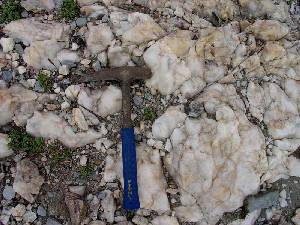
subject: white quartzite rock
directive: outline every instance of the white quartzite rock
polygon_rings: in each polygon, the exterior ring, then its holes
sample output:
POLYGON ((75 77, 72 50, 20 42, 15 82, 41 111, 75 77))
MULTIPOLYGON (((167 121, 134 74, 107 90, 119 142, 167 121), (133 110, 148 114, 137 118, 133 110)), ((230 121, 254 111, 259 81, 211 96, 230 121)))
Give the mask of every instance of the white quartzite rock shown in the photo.
POLYGON ((204 103, 205 110, 210 114, 215 115, 216 120, 204 117, 198 120, 186 119, 183 126, 174 130, 170 138, 173 148, 166 157, 165 162, 167 169, 178 185, 181 195, 181 201, 183 205, 175 209, 177 215, 182 221, 196 222, 200 221, 204 224, 215 224, 224 212, 232 211, 243 205, 243 201, 246 196, 257 192, 261 183, 260 178, 267 168, 264 137, 259 128, 249 122, 245 116, 243 103, 236 93, 233 86, 216 84, 208 88, 199 97, 197 101, 204 103), (252 140, 257 140, 254 144, 252 140))
POLYGON ((90 143, 92 143, 102 136, 102 134, 94 131, 93 130, 89 130, 86 132, 75 133, 69 125, 61 118, 55 114, 50 112, 46 113, 42 113, 35 111, 33 117, 28 120, 26 127, 26 131, 36 137, 41 137, 46 138, 57 139, 65 145, 69 147, 80 147, 90 143))
POLYGON ((36 41, 31 44, 31 46, 26 48, 24 52, 24 57, 23 55, 24 60, 28 65, 33 67, 36 69, 46 69, 53 70, 58 68, 60 64, 59 63, 57 58, 57 54, 64 48, 64 43, 58 42, 54 40, 46 40, 44 41, 36 41))
POLYGON ((13 50, 15 43, 13 39, 11 38, 1 38, 0 41, 0 43, 2 47, 4 53, 6 53, 13 50))
POLYGON ((38 95, 34 92, 26 89, 19 85, 15 85, 7 89, 0 89, 0 126, 4 125, 9 122, 13 120, 17 125, 21 125, 25 123, 28 118, 32 115, 36 107, 38 95))
POLYGON ((152 131, 154 138, 162 139, 167 138, 169 137, 175 128, 181 126, 186 118, 186 114, 182 112, 179 107, 169 107, 164 114, 154 121, 153 125, 152 126, 152 131))
POLYGON ((86 41, 88 50, 93 54, 95 54, 99 53, 107 48, 111 43, 114 37, 112 32, 110 28, 107 24, 92 25, 90 22, 88 25, 88 31, 86 34, 86 41))
POLYGON ((149 16, 148 15, 137 12, 133 13, 128 16, 128 22, 131 24, 132 28, 123 33, 122 38, 123 41, 125 42, 137 44, 153 40, 155 40, 165 35, 165 31, 149 16))
POLYGON ((33 196, 38 194, 41 186, 44 182, 44 178, 40 175, 37 166, 28 159, 24 159, 17 163, 17 169, 16 174, 13 185, 13 189, 25 199, 32 204, 36 198, 33 196))
POLYGON ((163 173, 160 158, 159 151, 151 149, 143 145, 137 147, 137 157, 138 177, 139 193, 141 208, 149 209, 154 210, 160 213, 166 212, 170 210, 168 199, 165 191, 166 187, 166 182, 163 173))
POLYGON ((99 115, 99 116, 106 117, 107 115, 116 113, 120 111, 122 103, 121 102, 122 98, 122 94, 120 89, 112 85, 100 89, 91 91, 92 90, 86 89, 81 89, 78 95, 78 104, 79 104, 99 115))
POLYGON ((8 24, 4 28, 4 32, 12 38, 16 38, 22 41, 26 45, 30 44, 35 41, 41 41, 53 39, 54 40, 63 41, 67 38, 69 31, 69 26, 64 24, 60 23, 53 22, 45 23, 40 22, 34 18, 29 18, 27 19, 23 19, 14 21, 8 24))
POLYGON ((159 216, 155 218, 150 222, 154 225, 179 225, 179 224, 176 218, 175 217, 165 216, 159 216))
POLYGON ((56 2, 58 2, 58 0, 22 0, 21 2, 21 6, 25 8, 27 11, 36 10, 45 10, 49 11, 53 10, 56 6, 56 2))

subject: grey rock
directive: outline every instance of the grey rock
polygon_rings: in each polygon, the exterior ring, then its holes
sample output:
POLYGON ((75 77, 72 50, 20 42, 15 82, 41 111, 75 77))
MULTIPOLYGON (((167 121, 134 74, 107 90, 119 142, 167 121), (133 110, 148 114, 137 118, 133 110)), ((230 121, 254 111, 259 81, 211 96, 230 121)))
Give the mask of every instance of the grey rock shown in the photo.
POLYGON ((3 194, 4 199, 8 200, 12 200, 15 196, 15 191, 14 191, 12 186, 8 186, 8 185, 4 187, 3 194))
POLYGON ((100 71, 101 69, 101 65, 99 61, 97 61, 92 64, 94 65, 92 65, 94 70, 96 71, 100 71))
POLYGON ((37 214, 40 216, 45 217, 46 215, 46 209, 45 211, 44 207, 40 206, 38 206, 37 210, 37 214))
POLYGON ((62 225, 62 224, 53 219, 49 218, 48 217, 46 224, 47 225, 62 225))
POLYGON ((77 26, 75 21, 74 21, 70 23, 70 27, 73 31, 76 27, 77 26))
POLYGON ((139 106, 141 106, 143 102, 143 98, 140 96, 134 96, 133 99, 134 105, 139 106))
POLYGON ((24 50, 21 44, 16 44, 15 47, 16 52, 20 55, 23 55, 24 54, 24 50))
POLYGON ((87 23, 87 18, 83 17, 79 17, 81 18, 77 18, 76 21, 75 21, 78 27, 82 27, 86 25, 87 23))
POLYGON ((34 90, 37 92, 43 92, 44 90, 40 83, 39 82, 38 80, 35 84, 34 90))
POLYGON ((267 193, 259 194, 255 196, 252 196, 247 199, 247 208, 249 212, 251 212, 258 209, 265 209, 274 206, 278 206, 279 204, 279 192, 269 192, 267 193))
POLYGON ((37 217, 35 213, 31 211, 27 211, 23 216, 23 220, 28 223, 31 223, 36 220, 37 217))
POLYGON ((12 80, 13 76, 13 72, 8 70, 4 71, 2 71, 2 79, 7 82, 10 82, 12 80))

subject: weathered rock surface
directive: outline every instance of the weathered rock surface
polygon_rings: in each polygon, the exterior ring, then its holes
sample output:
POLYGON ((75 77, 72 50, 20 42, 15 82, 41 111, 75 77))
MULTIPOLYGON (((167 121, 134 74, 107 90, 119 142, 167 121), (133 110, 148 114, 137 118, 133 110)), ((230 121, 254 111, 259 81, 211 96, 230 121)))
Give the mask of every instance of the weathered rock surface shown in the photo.
POLYGON ((122 37, 122 41, 130 43, 138 44, 152 40, 155 40, 165 35, 165 31, 149 16, 141 13, 136 12, 131 14, 128 17, 128 22, 131 24, 132 28, 123 33, 122 37))
POLYGON ((295 216, 292 218, 292 221, 296 224, 300 224, 300 209, 297 209, 296 212, 295 216))
POLYGON ((165 189, 166 189, 166 182, 163 174, 159 152, 158 150, 153 150, 148 147, 142 145, 137 147, 137 157, 138 175, 139 195, 140 199, 140 203, 142 208, 154 210, 160 213, 166 212, 170 210, 169 204, 165 189))
POLYGON ((28 45, 35 41, 53 40, 62 41, 66 40, 69 32, 69 26, 62 23, 52 22, 47 23, 43 23, 34 18, 30 18, 24 19, 14 21, 8 24, 4 28, 4 32, 11 37, 17 39, 21 40, 25 45, 28 45))
POLYGON ((2 47, 4 53, 6 53, 12 50, 13 50, 15 43, 13 39, 11 38, 1 38, 0 41, 0 43, 2 47))
POLYGON ((247 28, 248 31, 253 33, 254 34, 256 38, 266 41, 275 41, 280 39, 284 37, 288 34, 289 30, 289 29, 286 25, 275 20, 256 20, 252 25, 247 28))
POLYGON ((13 120, 17 125, 21 125, 25 123, 28 118, 32 116, 33 112, 36 108, 38 96, 35 92, 26 89, 20 85, 15 85, 7 89, 0 89, 0 126, 7 124, 13 120))
POLYGON ((56 139, 60 141, 65 145, 69 147, 80 147, 90 143, 94 143, 96 140, 102 136, 102 134, 97 132, 93 130, 89 130, 85 132, 74 133, 71 127, 61 118, 55 114, 50 112, 44 113, 39 112, 35 110, 33 117, 28 120, 26 127, 26 131, 36 137, 42 137, 48 139, 56 139))
POLYGON ((65 202, 68 208, 71 221, 71 224, 74 225, 81 225, 86 216, 87 212, 87 208, 85 202, 81 199, 75 194, 71 193, 66 193, 65 200, 65 202))
POLYGON ((154 225, 179 225, 179 224, 176 218, 175 217, 165 216, 159 216, 155 218, 150 222, 154 225))
POLYGON ((224 212, 231 211, 243 205, 243 201, 246 196, 255 193, 259 190, 260 178, 267 167, 264 136, 259 128, 249 122, 243 112, 244 108, 241 100, 235 93, 234 87, 229 85, 212 85, 200 95, 198 101, 202 102, 207 113, 215 116, 215 120, 204 117, 198 120, 186 119, 185 124, 181 127, 174 130, 170 138, 173 148, 170 153, 166 158, 165 163, 170 174, 178 184, 181 194, 181 201, 183 206, 177 209, 179 218, 184 221, 195 222, 200 221, 207 224, 215 224, 224 212), (220 89, 227 90, 217 94, 216 90, 220 89), (185 214, 189 210, 190 217, 185 214), (257 140, 254 144, 252 140, 257 140))
POLYGON ((121 109, 122 101, 122 94, 120 89, 112 85, 100 89, 94 90, 85 89, 81 89, 78 95, 78 104, 83 106, 89 110, 100 116, 105 117, 110 114, 118 113, 121 109))
POLYGON ((189 70, 185 61, 178 58, 187 54, 192 43, 189 32, 181 31, 174 35, 168 36, 160 40, 149 48, 144 54, 144 60, 146 64, 152 71, 152 77, 148 80, 146 84, 152 88, 159 90, 163 94, 169 94, 173 92, 177 89, 187 80, 191 77, 191 71, 189 70))
POLYGON ((61 5, 59 4, 63 1, 57 0, 22 0, 21 2, 21 6, 25 8, 28 11, 45 10, 50 11, 57 7, 55 6, 61 5))
POLYGON ((180 127, 184 122, 186 118, 186 114, 181 111, 183 110, 179 108, 181 107, 169 107, 164 114, 154 121, 154 122, 152 126, 152 131, 154 138, 161 139, 169 138, 171 134, 176 127, 180 127))
POLYGON ((102 208, 104 209, 103 216, 106 220, 109 224, 110 223, 114 222, 114 215, 116 208, 115 200, 114 199, 113 194, 110 190, 106 190, 105 192, 104 190, 105 195, 104 199, 101 202, 102 208))
POLYGON ((55 41, 56 40, 47 40, 43 41, 37 41, 33 42, 30 46, 25 49, 23 58, 26 63, 36 69, 46 69, 53 70, 59 67, 59 63, 57 58, 58 54, 64 47, 64 43, 55 41))
POLYGON ((5 134, 0 133, 0 159, 3 158, 7 157, 13 154, 13 152, 8 146, 9 141, 7 135, 5 134))
POLYGON ((111 43, 114 37, 112 32, 110 28, 107 24, 102 24, 96 25, 96 26, 90 23, 88 25, 88 31, 85 36, 88 50, 93 54, 96 54, 106 49, 111 43))
POLYGON ((43 183, 44 183, 44 179, 39 173, 37 166, 28 159, 24 159, 17 163, 17 169, 13 185, 13 189, 26 200, 32 204, 35 200, 35 195, 39 194, 40 188, 43 183))

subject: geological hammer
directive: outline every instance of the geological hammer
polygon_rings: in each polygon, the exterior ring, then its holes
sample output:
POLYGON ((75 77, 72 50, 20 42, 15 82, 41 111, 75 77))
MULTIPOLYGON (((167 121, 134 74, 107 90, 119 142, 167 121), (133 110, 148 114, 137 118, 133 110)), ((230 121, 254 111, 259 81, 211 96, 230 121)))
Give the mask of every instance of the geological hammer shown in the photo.
POLYGON ((110 80, 118 81, 121 83, 122 93, 122 116, 123 114, 121 131, 122 147, 123 175, 124 182, 123 197, 123 208, 130 210, 135 210, 140 208, 139 196, 138 193, 137 172, 136 151, 134 130, 131 118, 131 104, 130 87, 131 83, 135 80, 149 79, 151 76, 151 71, 144 67, 123 67, 103 69, 90 75, 86 75, 79 80, 82 82, 100 81, 103 80, 105 81, 110 80))

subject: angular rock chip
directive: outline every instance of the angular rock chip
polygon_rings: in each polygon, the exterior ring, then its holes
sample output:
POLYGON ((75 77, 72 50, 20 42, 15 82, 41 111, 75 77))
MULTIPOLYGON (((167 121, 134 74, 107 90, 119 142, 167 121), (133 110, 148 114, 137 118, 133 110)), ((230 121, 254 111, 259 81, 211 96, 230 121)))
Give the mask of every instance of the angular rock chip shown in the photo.
POLYGON ((153 219, 151 222, 153 225, 179 225, 178 221, 177 221, 176 217, 172 217, 163 215, 164 216, 159 216, 153 219))
POLYGON ((35 197, 33 196, 39 194, 40 188, 43 183, 44 183, 44 179, 40 174, 37 166, 28 159, 26 158, 17 163, 16 173, 13 185, 13 189, 19 194, 26 200, 31 203, 35 202, 35 197))

